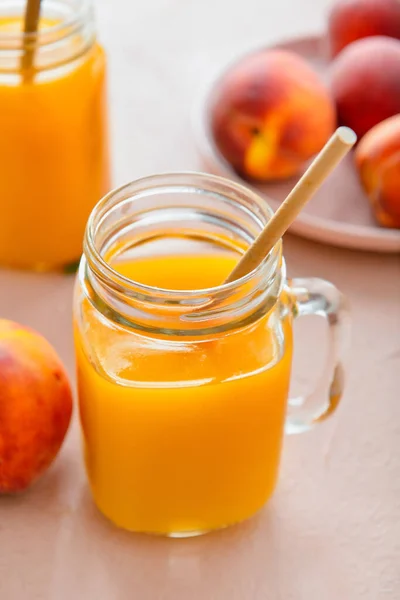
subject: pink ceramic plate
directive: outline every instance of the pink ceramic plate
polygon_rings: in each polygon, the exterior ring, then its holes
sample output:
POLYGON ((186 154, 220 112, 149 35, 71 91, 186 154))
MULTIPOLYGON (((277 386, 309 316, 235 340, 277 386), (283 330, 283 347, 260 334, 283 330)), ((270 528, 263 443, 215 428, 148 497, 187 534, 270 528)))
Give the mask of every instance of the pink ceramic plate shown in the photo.
MULTIPOLYGON (((375 222, 368 202, 360 186, 351 155, 344 160, 301 213, 291 228, 292 233, 327 244, 356 249, 383 252, 400 252, 400 230, 392 230, 379 227, 375 222)), ((196 140, 206 169, 211 172, 235 179, 255 189, 265 196, 274 211, 293 186, 295 180, 262 185, 248 183, 240 178, 218 152, 214 145, 209 131, 207 109, 214 82, 196 108, 195 117, 195 128, 196 140)), ((279 44, 279 47, 294 51, 308 60, 321 74, 326 80, 328 76, 328 62, 322 38, 314 37, 306 37, 279 44)))

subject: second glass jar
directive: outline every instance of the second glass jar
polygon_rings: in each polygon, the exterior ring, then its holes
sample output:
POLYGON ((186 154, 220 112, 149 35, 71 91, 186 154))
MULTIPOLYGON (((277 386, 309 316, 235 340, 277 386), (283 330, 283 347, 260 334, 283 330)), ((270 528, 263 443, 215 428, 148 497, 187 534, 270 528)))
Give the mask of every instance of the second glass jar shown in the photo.
POLYGON ((0 146, 0 176, 2 188, 0 198, 0 264, 12 267, 45 270, 66 268, 79 259, 82 249, 82 239, 86 221, 95 203, 108 191, 110 184, 105 71, 106 63, 104 51, 97 41, 91 4, 86 0, 52 0, 43 3, 37 36, 23 34, 23 17, 26 0, 10 0, 0 6, 0 112, 2 139, 0 146), (32 59, 26 62, 27 51, 32 59))

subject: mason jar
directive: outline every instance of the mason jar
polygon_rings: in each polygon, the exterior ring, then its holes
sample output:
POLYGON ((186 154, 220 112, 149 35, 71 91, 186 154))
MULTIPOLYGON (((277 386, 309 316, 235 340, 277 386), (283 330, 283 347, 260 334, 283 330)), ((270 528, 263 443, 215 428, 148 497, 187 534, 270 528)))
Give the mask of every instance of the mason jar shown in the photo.
POLYGON ((342 295, 332 284, 318 279, 287 280, 280 241, 254 271, 229 284, 223 282, 273 214, 265 201, 243 186, 219 177, 196 173, 174 173, 143 178, 108 194, 94 209, 88 222, 74 298, 74 320, 79 402, 86 466, 93 497, 100 510, 114 523, 129 530, 175 536, 194 535, 240 522, 257 512, 272 494, 276 484, 284 432, 303 432, 333 412, 343 392, 341 353, 347 334, 347 309, 342 295), (329 325, 328 358, 316 390, 307 398, 288 399, 293 347, 292 319, 311 314, 322 316, 329 325))
POLYGON ((1 192, 0 199, 0 265, 38 270, 65 269, 80 258, 85 224, 94 205, 110 189, 110 177, 107 130, 107 110, 105 74, 106 64, 104 51, 97 39, 92 7, 89 0, 47 0, 42 3, 38 34, 23 34, 23 23, 26 0, 4 0, 0 6, 0 124, 1 128, 0 165, 1 192))

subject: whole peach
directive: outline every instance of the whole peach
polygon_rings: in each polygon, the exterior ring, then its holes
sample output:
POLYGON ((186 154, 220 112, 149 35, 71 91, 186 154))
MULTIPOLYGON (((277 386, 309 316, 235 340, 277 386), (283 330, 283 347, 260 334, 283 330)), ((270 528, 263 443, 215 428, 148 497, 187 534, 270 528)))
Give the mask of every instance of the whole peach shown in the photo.
POLYGON ((372 207, 377 220, 382 226, 400 228, 400 113, 378 124, 367 133, 361 141, 355 152, 355 159, 362 184, 371 202, 372 207))
POLYGON ((400 112, 400 41, 387 37, 377 36, 356 41, 345 48, 332 63, 332 89, 337 107, 339 122, 352 128, 360 138, 370 129, 379 122, 400 112))
POLYGON ((304 59, 292 52, 278 49, 270 49, 248 56, 226 73, 217 86, 210 110, 211 130, 216 147, 222 155, 242 176, 261 180, 282 179, 293 175, 300 171, 303 164, 320 150, 335 128, 335 109, 327 89, 318 76, 304 59))
POLYGON ((331 52, 333 56, 337 55, 343 48, 358 39, 373 36, 386 36, 400 39, 400 4, 399 0, 337 0, 333 4, 328 17, 328 34, 331 52))
POLYGON ((46 340, 36 332, 10 321, 0 319, 0 493, 18 492, 24 490, 45 471, 55 457, 62 443, 70 422, 72 410, 72 396, 70 386, 62 364, 54 350, 46 340))

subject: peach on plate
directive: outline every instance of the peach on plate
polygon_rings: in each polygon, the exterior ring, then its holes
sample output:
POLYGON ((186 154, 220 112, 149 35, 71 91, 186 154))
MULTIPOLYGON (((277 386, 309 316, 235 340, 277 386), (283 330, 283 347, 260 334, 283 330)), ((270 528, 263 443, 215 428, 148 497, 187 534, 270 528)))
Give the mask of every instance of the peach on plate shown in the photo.
POLYGON ((369 131, 360 142, 355 154, 356 164, 362 184, 371 202, 372 207, 377 220, 382 226, 400 228, 400 113, 382 122, 369 131))
POLYGON ((11 321, 0 319, 0 493, 7 493, 23 491, 46 470, 57 454, 63 441, 70 422, 72 410, 72 392, 62 364, 55 351, 47 341, 36 332, 11 321))
POLYGON ((328 19, 328 35, 331 53, 334 57, 336 55, 348 45, 358 39, 373 36, 386 36, 400 39, 400 4, 399 0, 338 0, 332 4, 328 19))
POLYGON ((353 129, 360 139, 369 130, 380 122, 400 112, 400 41, 388 37, 378 36, 358 40, 345 48, 332 63, 332 89, 336 104, 340 123, 353 129))
POLYGON ((268 49, 246 57, 229 70, 221 79, 217 85, 211 102, 210 119, 212 137, 219 152, 242 177, 263 181, 286 178, 296 174, 304 167, 304 163, 315 155, 323 146, 335 128, 335 109, 329 91, 312 68, 304 59, 293 52, 279 49, 268 49))

